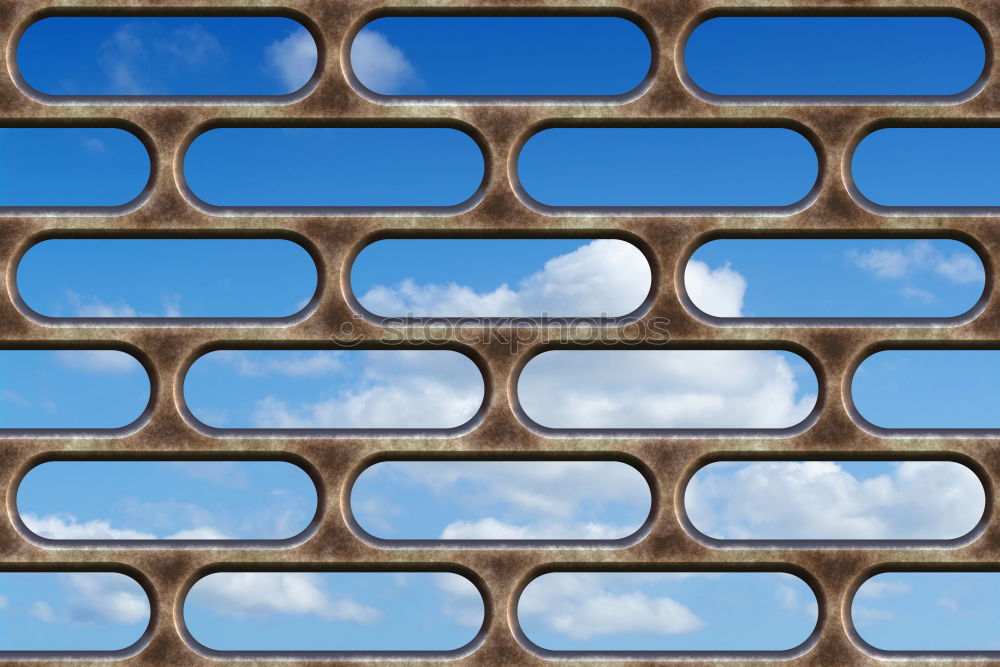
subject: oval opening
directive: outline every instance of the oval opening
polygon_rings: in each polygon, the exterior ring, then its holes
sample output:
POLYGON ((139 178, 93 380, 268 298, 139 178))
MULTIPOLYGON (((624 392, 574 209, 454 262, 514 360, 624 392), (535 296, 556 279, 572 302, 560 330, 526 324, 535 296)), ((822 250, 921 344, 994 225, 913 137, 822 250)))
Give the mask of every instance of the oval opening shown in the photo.
POLYGON ((518 379, 517 398, 527 417, 544 428, 564 430, 670 429, 689 430, 739 429, 766 430, 786 429, 802 423, 816 406, 818 391, 816 376, 809 364, 797 354, 775 350, 589 350, 549 350, 529 360, 518 379))
POLYGON ((437 127, 259 127, 212 129, 196 137, 184 156, 184 178, 193 195, 212 207, 260 209, 264 208, 454 210, 474 196, 485 178, 485 158, 473 138, 457 129, 437 127))
MULTIPOLYGON (((875 575, 863 582, 851 602, 851 620, 862 640, 878 650, 889 652, 944 652, 961 651, 997 655, 996 628, 1000 617, 1000 572, 922 572, 888 572, 875 575)), ((971 657, 967 654, 957 659, 971 657)))
POLYGON ((306 531, 317 511, 317 490, 309 474, 294 464, 277 461, 50 461, 30 469, 17 489, 17 512, 27 529, 42 539, 61 541, 153 541, 162 540, 209 541, 288 540, 306 531))
POLYGON ((92 652, 111 656, 133 646, 140 641, 150 623, 150 608, 148 596, 136 580, 126 575, 113 572, 11 572, 0 572, 0 617, 4 627, 0 656, 10 653, 29 658, 36 653, 40 659, 50 652, 73 654, 92 652))
POLYGON ((625 316, 640 308, 649 294, 652 282, 650 264, 640 249, 625 241, 610 239, 388 239, 365 246, 351 268, 351 289, 362 307, 377 316, 396 318, 567 318, 574 317, 603 318, 625 316))
POLYGON ((0 154, 4 158, 0 164, 0 207, 39 209, 72 207, 77 208, 115 208, 130 203, 142 194, 150 179, 150 158, 145 146, 134 134, 123 129, 88 127, 0 127, 0 154))
POLYGON ((315 294, 318 282, 315 261, 301 245, 283 239, 63 239, 44 240, 28 249, 17 268, 17 289, 26 306, 42 316, 61 319, 90 318, 285 318, 302 310, 315 294))
POLYGON ((876 130, 863 138, 856 148, 851 159, 851 177, 859 194, 877 207, 889 209, 899 208, 954 209, 997 208, 1000 204, 1000 195, 994 186, 1000 176, 1000 127, 895 127, 876 130))
POLYGON ((684 287, 694 306, 711 317, 730 318, 948 318, 963 315, 977 304, 985 288, 985 270, 980 256, 965 243, 948 239, 718 239, 697 248, 685 266, 684 287))
POLYGON ((30 25, 17 42, 17 69, 26 84, 43 95, 60 97, 173 96, 278 96, 291 94, 306 85, 317 68, 317 44, 308 30, 293 19, 275 16, 57 16, 44 18, 30 25))
POLYGON ((949 98, 962 96, 980 80, 986 68, 986 51, 982 35, 966 21, 948 16, 717 16, 697 25, 684 44, 684 70, 696 88, 710 95, 737 101, 741 98, 772 97, 818 98, 949 98))
POLYGON ((44 350, 7 349, 0 352, 0 430, 51 429, 117 429, 131 424, 142 414, 150 399, 150 384, 148 374, 136 358, 122 351, 114 350, 59 349, 44 350))
POLYGON ((543 650, 554 653, 573 651, 597 654, 604 652, 657 652, 692 651, 717 653, 754 651, 777 652, 791 650, 806 641, 817 625, 818 613, 815 594, 803 580, 787 573, 771 572, 551 572, 530 581, 517 602, 517 619, 528 640, 543 650))
POLYGON ((653 52, 648 38, 640 27, 628 19, 611 16, 387 16, 367 23, 353 39, 350 51, 350 65, 357 80, 371 92, 381 96, 448 98, 475 97, 620 97, 639 87, 650 73, 653 52))
POLYGON ((517 156, 517 176, 525 192, 536 204, 553 209, 665 211, 753 209, 759 212, 787 212, 809 196, 817 182, 819 161, 815 150, 807 138, 794 130, 777 127, 579 127, 544 129, 529 138, 517 156))
POLYGON ((474 362, 463 354, 448 350, 343 350, 228 350, 211 352, 197 359, 185 377, 184 394, 187 407, 195 418, 211 428, 276 430, 427 429, 453 429, 464 425, 474 418, 483 403, 485 391, 482 375, 474 362))
POLYGON ((858 367, 851 382, 851 397, 861 417, 877 427, 896 430, 919 429, 1000 429, 1000 415, 995 408, 1000 398, 1000 350, 976 349, 915 349, 911 350, 884 350, 868 356, 858 367))
POLYGON ((630 465, 615 461, 441 461, 384 461, 365 469, 353 484, 350 500, 351 512, 361 529, 379 539, 391 541, 424 540, 453 540, 517 542, 530 541, 621 541, 640 530, 649 516, 652 505, 650 487, 641 473, 630 465))
POLYGON ((976 529, 986 510, 985 490, 979 477, 966 466, 951 461, 728 461, 712 463, 697 470, 685 489, 684 509, 693 527, 711 539, 729 541, 760 540, 956 540, 976 529))
POLYGON ((479 590, 466 577, 446 572, 219 572, 198 580, 184 599, 183 621, 195 640, 208 649, 221 652, 260 651, 277 655, 307 651, 337 653, 342 652, 387 653, 392 651, 452 653, 473 642, 484 621, 484 604, 479 590))

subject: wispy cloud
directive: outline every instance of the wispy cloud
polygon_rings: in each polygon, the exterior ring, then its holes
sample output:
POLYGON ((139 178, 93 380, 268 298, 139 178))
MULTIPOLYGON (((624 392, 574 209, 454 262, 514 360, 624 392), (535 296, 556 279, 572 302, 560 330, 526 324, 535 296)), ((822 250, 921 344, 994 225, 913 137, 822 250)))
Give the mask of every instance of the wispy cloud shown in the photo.
POLYGON ((472 418, 482 402, 483 390, 481 376, 466 357, 447 352, 395 351, 365 352, 359 376, 348 381, 346 387, 335 392, 333 396, 314 402, 293 402, 274 396, 268 396, 256 402, 252 417, 253 425, 260 428, 407 428, 459 426, 472 418))
POLYGON ((41 516, 31 513, 23 513, 21 517, 27 528, 34 533, 44 538, 60 540, 125 540, 156 539, 155 535, 151 533, 113 527, 110 521, 102 519, 79 522, 75 516, 68 514, 50 514, 41 516))
MULTIPOLYGON (((940 539, 958 537, 971 530, 981 515, 985 502, 982 486, 974 474, 963 466, 947 462, 910 461, 901 463, 888 473, 865 479, 856 477, 837 463, 829 461, 786 462, 771 461, 747 464, 734 469, 712 472, 711 468, 691 479, 685 495, 685 509, 696 526, 711 536, 726 539, 776 538, 795 539, 940 539)), ((886 585, 870 580, 862 590, 883 590, 886 585)))
POLYGON ((393 45, 382 33, 368 29, 359 32, 352 43, 350 61, 355 74, 363 85, 378 93, 385 94, 394 94, 405 86, 418 83, 420 80, 415 69, 401 49, 393 45))
POLYGON ((54 353, 58 363, 64 367, 83 372, 104 373, 129 373, 141 371, 141 365, 129 354, 116 350, 59 350, 54 353))
POLYGON ((240 618, 266 617, 276 614, 299 616, 313 615, 325 620, 372 624, 384 615, 381 611, 373 607, 359 603, 345 596, 335 597, 325 590, 323 579, 319 574, 306 573, 245 572, 241 573, 219 573, 210 575, 199 582, 191 592, 192 601, 207 607, 219 615, 240 618))
POLYGON ((269 70, 275 74, 285 85, 289 93, 299 89, 309 80, 316 69, 318 60, 318 55, 315 41, 308 31, 304 29, 299 29, 284 38, 274 42, 267 48, 266 59, 269 70))
POLYGON ((641 575, 635 575, 635 585, 632 591, 610 591, 602 584, 601 575, 586 573, 575 574, 560 573, 556 575, 545 575, 534 581, 526 588, 518 604, 518 613, 524 616, 534 616, 550 630, 573 639, 586 640, 603 635, 621 634, 664 636, 695 632, 706 627, 706 623, 687 607, 667 596, 650 596, 641 590, 641 575))
POLYGON ((668 350, 588 351, 559 351, 538 356, 524 370, 519 381, 518 396, 529 416, 544 425, 583 428, 635 427, 686 428, 780 428, 800 423, 815 405, 816 396, 802 393, 789 359, 776 352, 755 350, 668 350))
MULTIPOLYGON (((371 470, 371 474, 380 475, 379 484, 389 485, 401 493, 396 499, 419 496, 432 496, 451 507, 476 517, 450 522, 436 537, 448 539, 612 539, 627 536, 639 528, 650 501, 648 488, 635 469, 621 464, 599 461, 498 462, 494 461, 424 461, 420 462, 386 462, 371 470), (587 520, 594 515, 608 511, 609 504, 615 509, 610 511, 621 523, 587 520)), ((391 531, 391 518, 406 515, 402 508, 387 501, 366 488, 364 492, 357 490, 351 506, 364 524, 391 531), (391 513, 385 511, 387 503, 391 513)))
POLYGON ((233 368, 242 377, 259 377, 280 376, 301 378, 322 376, 341 373, 346 369, 342 359, 344 353, 340 351, 293 352, 285 351, 278 353, 262 353, 237 350, 224 350, 211 353, 209 358, 215 362, 220 362, 233 368))
POLYGON ((163 25, 147 21, 124 24, 98 46, 97 60, 107 79, 106 94, 131 95, 166 93, 171 77, 181 76, 188 77, 218 66, 229 57, 215 36, 196 23, 167 30, 163 25))
POLYGON ((847 252, 849 262, 881 279, 899 280, 921 274, 930 274, 939 276, 954 284, 967 284, 983 280, 984 273, 981 262, 968 252, 957 251, 949 254, 937 249, 928 241, 920 240, 892 249, 874 248, 864 251, 852 249, 847 252))
POLYGON ((57 540, 144 540, 167 539, 200 540, 220 540, 231 539, 229 535, 211 526, 205 525, 182 529, 172 533, 159 535, 149 532, 117 528, 113 526, 111 521, 106 519, 95 519, 81 522, 71 514, 51 514, 39 516, 32 513, 23 513, 22 519, 29 530, 42 537, 57 540))
POLYGON ((37 619, 47 623, 61 623, 85 625, 102 622, 120 625, 130 625, 147 621, 150 613, 148 600, 135 581, 126 576, 114 573, 76 573, 60 575, 60 580, 66 592, 64 601, 55 606, 45 601, 35 601, 29 608, 29 613, 37 619))

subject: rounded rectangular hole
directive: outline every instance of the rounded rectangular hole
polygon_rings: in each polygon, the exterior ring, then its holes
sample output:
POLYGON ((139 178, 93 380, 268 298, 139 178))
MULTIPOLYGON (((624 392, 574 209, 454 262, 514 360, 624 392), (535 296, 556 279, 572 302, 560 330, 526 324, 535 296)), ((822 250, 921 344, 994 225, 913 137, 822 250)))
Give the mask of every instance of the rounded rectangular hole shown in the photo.
POLYGON ((880 657, 933 654, 940 659, 946 659, 951 652, 961 652, 953 657, 959 660, 972 658, 974 654, 996 658, 999 654, 996 639, 996 629, 1000 616, 1000 572, 984 571, 894 571, 877 574, 863 582, 851 601, 851 624, 862 642, 875 649, 880 657))
POLYGON ((13 652, 18 658, 53 659, 61 654, 74 655, 82 654, 91 658, 114 657, 137 647, 151 625, 149 598, 141 585, 132 577, 116 572, 44 572, 38 571, 24 572, 0 571, 0 620, 3 624, 3 632, 0 638, 0 658, 13 652))
POLYGON ((851 188, 862 203, 877 212, 911 211, 928 213, 956 211, 993 213, 1000 209, 1000 194, 994 186, 1000 176, 1000 127, 887 127, 875 130, 861 139, 850 158, 851 188))
POLYGON ((150 400, 150 384, 148 375, 140 362, 130 354, 117 350, 103 349, 2 349, 0 356, 0 431, 39 430, 106 430, 122 428, 135 422, 142 414, 150 400))
POLYGON ((733 238, 712 240, 696 249, 685 266, 684 289, 695 307, 711 317, 728 319, 813 318, 957 318, 977 305, 987 284, 983 262, 975 250, 964 243, 950 239, 733 238))
POLYGON ((223 658, 229 653, 259 652, 269 656, 294 655, 301 652, 328 653, 352 652, 375 655, 398 652, 425 657, 454 654, 475 640, 484 622, 484 603, 478 588, 467 578, 448 572, 299 572, 216 572, 197 580, 188 593, 183 603, 183 621, 197 647, 214 656, 223 658))
POLYGON ((460 130, 443 127, 229 127, 211 129, 197 136, 184 154, 184 184, 199 201, 213 209, 338 210, 353 212, 400 210, 454 212, 475 195, 485 180, 485 158, 475 139, 460 130))
POLYGON ((477 541, 526 543, 566 541, 623 542, 643 528, 652 510, 652 490, 641 472, 629 464, 617 461, 487 460, 453 460, 419 461, 394 460, 378 462, 362 471, 351 489, 350 512, 362 531, 383 542, 434 541, 477 541))
POLYGON ((631 20, 615 16, 384 16, 367 23, 355 36, 350 46, 350 68, 362 88, 380 97, 425 98, 526 97, 606 98, 610 101, 635 91, 646 79, 652 68, 652 46, 644 30, 631 20))
POLYGON ((210 428, 291 431, 342 430, 426 430, 446 432, 466 425, 476 416, 484 402, 485 388, 481 372, 469 357, 451 350, 328 350, 222 350, 210 352, 194 361, 184 380, 184 399, 193 417, 210 428))
POLYGON ((650 263, 639 248, 619 239, 387 239, 374 242, 363 249, 353 263, 350 276, 352 292, 363 308, 379 317, 398 318, 571 318, 618 318, 634 312, 642 306, 650 293, 652 281, 650 263))
POLYGON ((802 461, 772 460, 768 461, 717 461, 700 468, 689 481, 684 492, 684 512, 694 529, 722 546, 757 541, 801 540, 810 542, 835 541, 955 541, 977 529, 986 512, 986 495, 982 480, 969 468, 953 461, 844 461, 824 460, 802 461))
POLYGON ((283 239, 69 238, 48 239, 29 247, 17 267, 17 293, 29 309, 44 317, 58 319, 235 318, 284 318, 301 311, 314 296, 318 282, 316 264, 308 251, 297 243, 283 239))
POLYGON ((298 21, 280 16, 191 16, 106 15, 98 16, 48 16, 29 25, 17 43, 16 68, 27 87, 47 97, 71 98, 102 97, 218 96, 229 97, 288 95, 303 88, 317 70, 317 46, 313 35, 298 21))
POLYGON ((632 212, 663 213, 753 211, 759 213, 792 213, 802 207, 817 185, 819 160, 815 148, 805 136, 792 129, 775 127, 557 127, 541 130, 527 139, 517 156, 517 180, 529 204, 547 212, 569 211, 632 212))
POLYGON ((897 349, 878 351, 862 360, 851 379, 851 396, 854 407, 864 421, 877 428, 895 431, 922 430, 1000 430, 1000 414, 996 409, 1000 394, 1000 349, 897 349))
POLYGON ((938 100, 956 103, 977 91, 972 90, 986 74, 986 50, 982 36, 974 26, 962 19, 949 16, 835 16, 831 15, 779 16, 723 16, 714 16, 696 26, 684 43, 683 72, 695 91, 717 101, 756 103, 761 98, 792 98, 803 101, 835 100, 839 103, 850 102, 852 98, 887 102, 917 98, 922 102, 938 100))
POLYGON ((150 159, 146 148, 136 135, 124 129, 105 127, 1 127, 0 132, 0 152, 5 156, 0 166, 0 209, 61 209, 66 208, 113 209, 131 203, 143 193, 150 179, 150 159))
POLYGON ((736 349, 589 349, 546 351, 528 361, 517 380, 517 399, 527 419, 544 429, 593 432, 641 430, 711 431, 742 430, 779 432, 803 424, 817 405, 818 387, 815 372, 803 358, 787 351, 736 349))
POLYGON ((279 461, 226 461, 58 460, 43 463, 31 469, 19 484, 16 497, 18 515, 26 529, 41 539, 62 542, 111 542, 120 547, 123 541, 133 542, 174 541, 196 542, 243 541, 288 541, 306 532, 318 511, 316 486, 309 474, 295 464, 279 461))
POLYGON ((545 655, 554 658, 571 651, 599 657, 602 653, 627 654, 635 651, 637 656, 650 657, 655 653, 692 652, 711 654, 766 652, 774 657, 804 645, 817 625, 818 613, 816 597, 809 585, 794 575, 778 572, 657 572, 547 572, 527 584, 517 603, 517 620, 528 642, 545 655))

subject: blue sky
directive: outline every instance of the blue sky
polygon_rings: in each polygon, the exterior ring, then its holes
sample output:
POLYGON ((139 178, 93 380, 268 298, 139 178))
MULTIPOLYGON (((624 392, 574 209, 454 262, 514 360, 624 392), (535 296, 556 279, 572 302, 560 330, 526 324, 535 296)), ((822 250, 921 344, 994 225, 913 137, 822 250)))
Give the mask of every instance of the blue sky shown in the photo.
MULTIPOLYGON (((982 262, 970 247, 951 239, 716 240, 697 249, 684 270, 684 287, 697 309, 719 317, 952 317, 972 309, 985 287, 982 262)), ((816 153, 800 133, 778 128, 577 128, 548 130, 528 140, 516 166, 528 195, 550 206, 788 206, 806 197, 816 180, 816 153)), ((484 174, 483 154, 467 134, 443 128, 215 129, 196 139, 185 159, 185 178, 197 198, 218 206, 454 206, 472 198, 484 174)), ((383 240, 363 250, 349 271, 352 293, 366 310, 381 316, 618 316, 633 312, 648 295, 652 271, 644 254, 624 240, 595 238, 383 240)), ((304 248, 285 240, 56 240, 33 246, 17 268, 17 290, 29 309, 48 317, 284 317, 304 309, 317 288, 316 267, 304 248)), ((970 469, 950 462, 764 461, 716 463, 699 472, 685 491, 685 510, 697 530, 717 539, 954 539, 973 530, 983 513, 984 489, 970 469)), ((448 428, 468 422, 484 400, 482 376, 469 359, 450 351, 217 351, 196 362, 186 379, 184 397, 196 419, 219 428, 448 428)), ((606 462, 391 462, 364 471, 350 494, 360 527, 382 539, 618 539, 639 531, 649 512, 649 486, 630 465, 606 462)), ((315 489, 303 470, 276 462, 59 462, 29 472, 17 493, 17 508, 30 531, 52 539, 281 539, 301 533, 315 512, 315 489)), ((640 29, 621 19, 416 18, 381 19, 358 34, 350 61, 361 83, 383 95, 622 95, 640 86, 649 69, 650 45, 640 29), (606 46, 600 54, 580 47, 598 36, 606 46)), ((517 388, 528 417, 555 428, 779 428, 800 423, 816 401, 816 377, 800 357, 778 351, 625 351, 550 352, 529 363, 517 388), (557 402, 550 397, 568 386, 574 400, 557 402)), ((286 19, 52 19, 29 28, 18 48, 18 67, 29 86, 49 95, 284 95, 302 88, 316 69, 316 48, 308 32, 286 19)), ((686 49, 688 70, 695 83, 719 95, 951 95, 967 89, 981 73, 984 52, 973 29, 956 19, 712 20, 695 31, 686 49), (945 55, 915 59, 914 45, 945 55)), ((453 649, 471 640, 483 619, 480 594, 455 575, 247 573, 212 576, 194 587, 184 613, 197 640, 218 649, 453 649)), ((803 581, 781 574, 622 575, 551 574, 528 586, 518 612, 526 634, 549 649, 786 649, 803 642, 815 625, 815 601, 803 581)), ((127 131, 106 128, 7 128, 0 137, 0 207, 120 206, 139 197, 150 175, 143 145, 127 131)), ((118 351, 0 351, 0 428, 114 428, 134 422, 148 401, 149 381, 138 362, 118 351)), ((860 143, 851 170, 862 195, 884 206, 995 206, 997 129, 922 128, 878 131, 860 143)), ((0 574, 0 649, 115 649, 135 641, 148 621, 148 604, 137 586, 118 576, 0 574)), ((863 417, 884 427, 995 427, 997 352, 881 352, 861 364, 851 390, 863 417)), ((857 628, 877 647, 902 649, 905 638, 919 636, 931 647, 995 648, 996 609, 973 595, 988 585, 951 575, 900 575, 891 587, 862 588, 855 603, 857 628)))
POLYGON ((968 22, 952 17, 869 16, 864 18, 827 16, 794 17, 724 16, 707 20, 693 30, 684 48, 686 69, 694 84, 708 93, 726 96, 769 95, 793 96, 884 95, 954 95, 965 91, 979 79, 985 65, 985 49, 982 38, 968 22))

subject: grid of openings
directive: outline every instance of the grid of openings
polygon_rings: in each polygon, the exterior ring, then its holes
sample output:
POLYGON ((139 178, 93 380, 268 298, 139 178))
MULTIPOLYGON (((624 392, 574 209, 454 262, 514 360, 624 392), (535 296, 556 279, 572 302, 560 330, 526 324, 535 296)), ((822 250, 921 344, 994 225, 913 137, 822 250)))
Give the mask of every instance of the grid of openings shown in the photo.
MULTIPOLYGON (((867 356, 886 349, 999 348, 1000 306, 992 298, 991 257, 1000 256, 999 198, 964 207, 952 203, 879 201, 851 176, 851 159, 866 135, 884 128, 996 127, 1000 90, 989 77, 1000 16, 992 0, 959 0, 932 15, 958 16, 981 33, 986 50, 985 69, 960 87, 876 95, 840 89, 827 96, 716 90, 679 62, 693 30, 708 17, 768 12, 756 2, 729 3, 622 0, 613 11, 602 4, 574 3, 573 15, 625 17, 641 28, 651 43, 651 67, 607 94, 472 96, 387 95, 356 77, 349 64, 352 40, 363 25, 385 17, 363 2, 290 0, 267 12, 305 25, 318 44, 319 66, 299 90, 270 96, 142 97, 57 96, 35 88, 13 62, 19 36, 42 15, 178 14, 172 2, 67 0, 54 11, 39 0, 9 0, 0 5, 0 25, 9 75, 0 76, 0 114, 6 127, 103 127, 127 130, 149 151, 149 180, 119 201, 47 209, 21 204, 0 208, 0 260, 6 288, 0 296, 0 346, 9 349, 118 350, 133 356, 149 375, 148 403, 134 422, 103 429, 23 429, 0 432, 0 468, 9 519, 0 522, 0 570, 8 572, 116 572, 132 576, 150 598, 148 630, 123 652, 81 654, 81 660, 115 657, 135 665, 212 664, 268 654, 212 650, 198 643, 183 618, 184 599, 211 576, 244 571, 448 572, 484 601, 483 625, 462 647, 396 656, 495 665, 542 665, 556 658, 668 658, 694 662, 721 657, 710 649, 663 655, 611 651, 590 656, 553 652, 534 644, 518 620, 518 600, 543 588, 541 577, 562 572, 768 572, 787 577, 803 599, 816 596, 816 628, 771 652, 744 652, 742 657, 810 665, 877 664, 886 654, 865 643, 850 620, 853 596, 867 579, 890 571, 1000 571, 1000 524, 992 520, 995 480, 1000 479, 996 429, 910 430, 878 427, 861 416, 850 397, 853 373, 867 356), (349 286, 350 268, 361 249, 380 238, 489 237, 514 238, 613 238, 628 241, 648 259, 653 283, 643 304, 630 315, 599 322, 607 337, 568 323, 494 319, 450 328, 430 327, 425 320, 387 320, 360 307, 349 286), (17 518, 17 485, 39 462, 63 460, 244 460, 293 462, 316 483, 318 511, 308 528, 287 540, 192 544, 58 543, 39 538, 17 518), (351 485, 374 463, 404 459, 517 460, 609 460, 630 464, 650 484, 651 512, 639 528, 619 539, 559 544, 386 541, 360 527, 350 511, 351 485), (62 319, 43 316, 26 306, 16 290, 17 264, 31 246, 50 238, 136 237, 277 238, 300 243, 317 263, 316 295, 294 315, 265 319, 62 319), (967 244, 983 258, 987 280, 982 299, 963 315, 939 319, 785 319, 713 317, 695 306, 682 287, 687 260, 711 239, 730 238, 953 238, 967 244), (965 464, 984 482, 986 512, 969 533, 953 539, 854 542, 718 540, 695 527, 682 508, 687 483, 700 467, 723 460, 946 460, 965 464), (379 427, 342 430, 218 429, 188 410, 183 379, 203 355, 225 349, 381 349, 402 336, 408 348, 463 355, 483 378, 476 405, 458 420, 401 431, 379 427), (638 349, 671 350, 781 349, 815 371, 816 404, 786 423, 723 429, 575 429, 520 404, 518 380, 536 379, 551 355, 638 349), (218 129, 290 128, 386 128, 433 131, 471 151, 471 179, 448 192, 372 201, 243 202, 211 197, 186 177, 184 160, 218 129), (518 160, 537 134, 576 131, 581 142, 593 128, 631 129, 687 127, 778 132, 808 167, 780 198, 747 197, 715 206, 695 199, 576 202, 538 188, 519 172, 518 160)), ((487 1, 427 2, 399 14, 491 15, 499 10, 487 1)), ((838 0, 798 12, 781 2, 781 14, 832 16, 879 12, 869 4, 838 0)), ((185 3, 184 13, 236 16, 255 12, 234 0, 185 3)), ((356 652, 296 654, 302 660, 366 660, 374 664, 386 656, 356 652)), ((883 10, 890 15, 928 15, 923 1, 895 0, 883 10)), ((560 3, 520 6, 518 15, 563 13, 560 3)), ((7 653, 0 660, 55 656, 7 653)))

